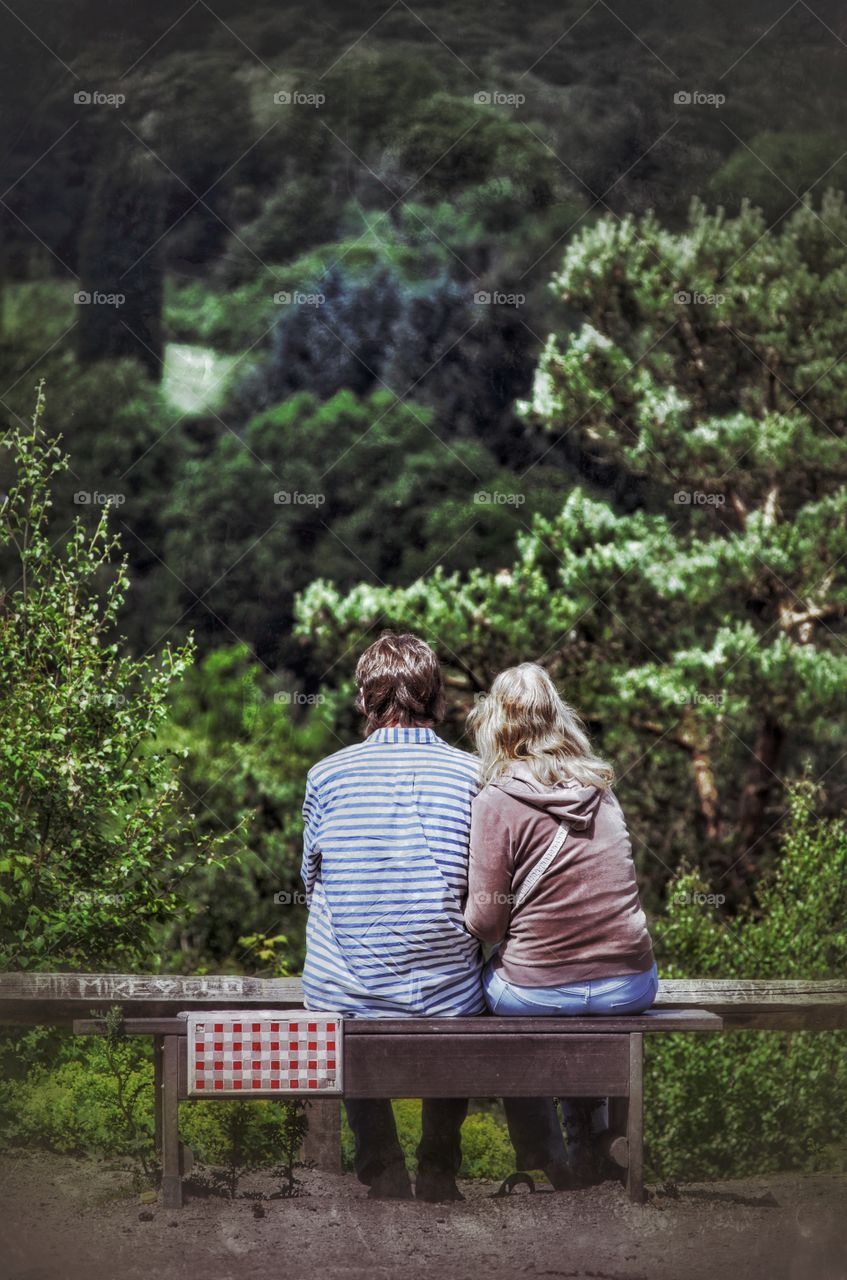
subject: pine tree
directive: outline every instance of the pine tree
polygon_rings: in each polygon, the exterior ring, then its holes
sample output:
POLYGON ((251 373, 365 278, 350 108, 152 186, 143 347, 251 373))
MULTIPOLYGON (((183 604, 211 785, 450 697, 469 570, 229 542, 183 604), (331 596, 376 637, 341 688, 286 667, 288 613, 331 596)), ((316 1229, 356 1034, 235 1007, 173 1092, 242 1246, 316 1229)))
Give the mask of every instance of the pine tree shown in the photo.
POLYGON ((344 597, 325 581, 313 584, 300 603, 300 629, 333 661, 377 625, 416 629, 431 638, 466 683, 466 697, 485 689, 500 667, 531 658, 545 663, 617 761, 643 840, 642 854, 665 863, 693 852, 739 890, 754 872, 783 807, 780 783, 806 757, 820 773, 833 769, 842 750, 847 680, 847 454, 844 417, 847 335, 847 211, 842 195, 827 195, 817 211, 807 202, 771 234, 758 211, 745 207, 735 220, 694 203, 686 229, 673 234, 651 217, 601 220, 569 245, 552 291, 584 318, 575 332, 548 336, 523 413, 554 443, 567 436, 583 454, 640 483, 645 507, 627 515, 579 488, 569 494, 557 519, 537 518, 519 539, 515 562, 507 571, 447 575, 438 570, 406 590, 361 586, 344 597))

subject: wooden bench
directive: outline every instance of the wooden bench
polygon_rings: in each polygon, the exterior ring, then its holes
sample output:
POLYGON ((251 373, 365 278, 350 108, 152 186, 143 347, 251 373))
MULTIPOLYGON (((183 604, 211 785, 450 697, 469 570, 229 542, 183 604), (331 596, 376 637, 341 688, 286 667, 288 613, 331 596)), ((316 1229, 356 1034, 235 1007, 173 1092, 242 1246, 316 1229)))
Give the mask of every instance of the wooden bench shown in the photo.
MULTIPOLYGON (((401 1097, 609 1096, 610 1102, 609 1154, 625 1171, 629 1197, 643 1202, 643 1038, 645 1034, 707 1032, 738 1029, 800 1031, 847 1028, 847 982, 703 981, 665 980, 652 1010, 638 1017, 501 1018, 488 1015, 472 1018, 412 1019, 344 1019, 343 1081, 346 1098, 401 1097)), ((103 1034, 105 1010, 120 1004, 126 1034, 151 1036, 154 1043, 156 1139, 163 1167, 162 1194, 166 1206, 180 1207, 187 1154, 178 1136, 178 1105, 187 1093, 186 1019, 176 1014, 199 1009, 302 1009, 300 979, 54 974, 0 974, 0 1023, 71 1025, 77 1034, 103 1034)), ((337 1099, 312 1104, 308 1155, 322 1165, 340 1166, 340 1114, 337 1099)), ((279 1095, 251 1092, 253 1099, 279 1095)))

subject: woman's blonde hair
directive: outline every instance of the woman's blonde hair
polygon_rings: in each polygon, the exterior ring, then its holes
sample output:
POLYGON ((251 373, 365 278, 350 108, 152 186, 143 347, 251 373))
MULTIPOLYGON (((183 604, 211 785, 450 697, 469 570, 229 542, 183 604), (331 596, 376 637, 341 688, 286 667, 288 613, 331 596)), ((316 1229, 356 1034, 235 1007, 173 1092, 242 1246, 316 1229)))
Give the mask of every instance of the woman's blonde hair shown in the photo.
POLYGON ((482 696, 468 715, 468 726, 474 737, 481 764, 481 778, 484 785, 500 776, 516 761, 525 762, 541 785, 554 785, 567 778, 606 789, 613 784, 613 767, 593 753, 583 723, 575 710, 564 701, 547 672, 536 663, 524 663, 503 671, 496 677, 488 694, 482 696))

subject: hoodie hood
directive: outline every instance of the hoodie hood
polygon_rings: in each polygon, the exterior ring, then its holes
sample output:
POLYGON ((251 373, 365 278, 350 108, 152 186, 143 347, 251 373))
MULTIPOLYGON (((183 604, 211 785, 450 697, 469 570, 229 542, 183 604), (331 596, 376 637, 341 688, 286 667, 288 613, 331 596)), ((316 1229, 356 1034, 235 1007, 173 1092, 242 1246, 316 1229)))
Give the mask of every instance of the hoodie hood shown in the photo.
POLYGON ((537 810, 566 823, 576 830, 584 830, 589 827, 603 798, 603 793, 600 788, 570 780, 554 787, 545 787, 535 777, 527 765, 519 761, 510 767, 508 772, 497 778, 491 785, 537 810))

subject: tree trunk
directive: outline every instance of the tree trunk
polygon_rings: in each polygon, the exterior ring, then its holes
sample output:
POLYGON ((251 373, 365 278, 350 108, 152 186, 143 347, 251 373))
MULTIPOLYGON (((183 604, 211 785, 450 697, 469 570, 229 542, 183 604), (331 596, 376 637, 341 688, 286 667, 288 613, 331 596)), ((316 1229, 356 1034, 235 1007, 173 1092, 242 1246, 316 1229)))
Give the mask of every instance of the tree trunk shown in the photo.
POLYGON ((755 847, 766 831, 765 811, 770 793, 775 783, 780 781, 777 774, 785 738, 784 731, 778 722, 770 713, 766 713, 759 726, 753 748, 754 754, 747 771, 739 803, 737 828, 741 855, 738 868, 747 879, 755 874, 755 847))

